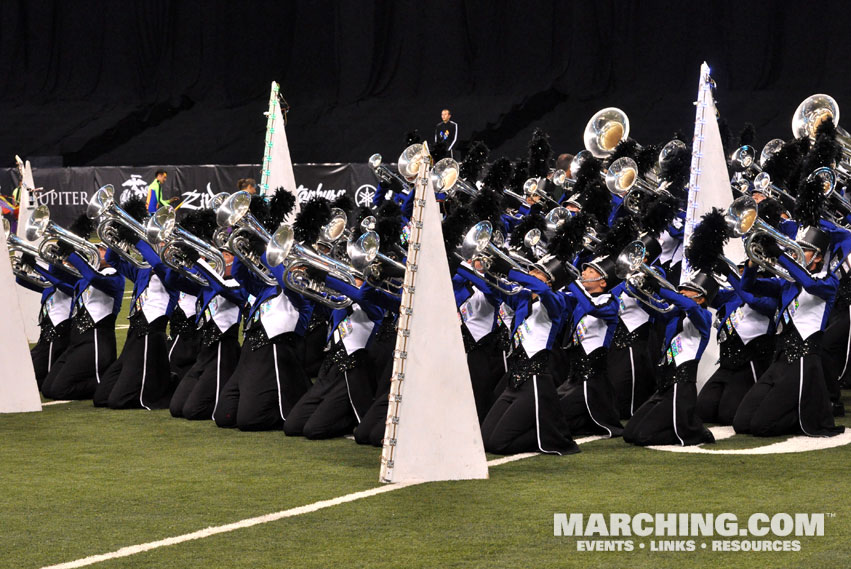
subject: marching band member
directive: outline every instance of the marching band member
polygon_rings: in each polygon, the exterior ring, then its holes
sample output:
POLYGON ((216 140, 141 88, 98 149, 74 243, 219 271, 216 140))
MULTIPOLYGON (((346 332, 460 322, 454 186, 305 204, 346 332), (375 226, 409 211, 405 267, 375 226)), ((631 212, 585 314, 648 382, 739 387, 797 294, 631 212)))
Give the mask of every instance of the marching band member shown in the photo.
MULTIPOLYGON (((803 434, 809 436, 834 436, 845 429, 834 424, 831 404, 820 359, 821 341, 832 304, 838 288, 838 277, 824 265, 823 251, 829 246, 829 236, 816 225, 805 225, 799 230, 797 243, 804 249, 803 268, 781 253, 776 261, 794 280, 757 278, 751 261, 742 276, 743 289, 754 293, 779 299, 781 309, 778 318, 775 354, 771 365, 744 397, 734 418, 733 425, 737 433, 748 433, 758 436, 775 436, 787 434, 803 434)), ((797 219, 803 222, 805 217, 796 214, 797 219)))
MULTIPOLYGON (((167 407, 175 386, 171 380, 166 333, 166 326, 177 299, 177 291, 166 287, 162 279, 150 268, 139 268, 109 247, 105 255, 106 261, 124 277, 134 283, 129 319, 130 325, 121 354, 104 375, 94 395, 93 401, 95 406, 107 406, 113 409, 143 408, 147 409, 167 407)), ((138 222, 144 221, 146 211, 145 202, 140 198, 131 198, 121 208, 138 222)), ((150 248, 131 231, 121 226, 119 230, 121 240, 127 243, 133 243, 137 249, 150 248)))
MULTIPOLYGON (((714 436, 700 421, 695 412, 697 395, 696 386, 697 365, 707 345, 710 333, 711 317, 706 307, 717 292, 718 284, 710 273, 696 272, 674 292, 661 286, 656 293, 664 301, 675 307, 674 311, 659 316, 666 321, 665 332, 665 351, 657 368, 657 391, 639 408, 628 422, 623 432, 624 441, 638 446, 657 445, 691 445, 714 442, 714 436)), ((652 286, 645 281, 645 286, 652 286)))
POLYGON ((41 388, 45 378, 57 360, 68 346, 70 337, 70 316, 76 279, 66 272, 51 265, 46 269, 40 266, 34 257, 25 253, 21 259, 21 263, 26 264, 43 279, 51 284, 46 288, 37 287, 18 276, 15 280, 20 286, 41 294, 41 307, 38 318, 40 333, 37 344, 30 350, 37 384, 41 388))
MULTIPOLYGON (((71 333, 68 346, 45 378, 42 388, 43 396, 55 399, 88 399, 92 397, 105 372, 116 358, 115 320, 121 306, 124 289, 124 278, 104 261, 105 249, 100 248, 100 262, 97 268, 92 267, 76 252, 69 254, 67 260, 83 275, 74 286, 71 333)), ((86 239, 91 231, 91 222, 82 216, 70 229, 86 239)))

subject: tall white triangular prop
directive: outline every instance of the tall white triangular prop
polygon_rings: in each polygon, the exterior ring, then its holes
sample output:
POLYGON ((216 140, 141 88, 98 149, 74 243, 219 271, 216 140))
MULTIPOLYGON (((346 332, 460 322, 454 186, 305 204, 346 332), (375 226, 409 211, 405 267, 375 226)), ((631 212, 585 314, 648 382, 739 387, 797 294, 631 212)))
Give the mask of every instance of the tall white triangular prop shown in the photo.
MULTIPOLYGON (((694 228, 700 221, 702 216, 715 207, 726 210, 733 199, 733 195, 717 119, 717 112, 712 92, 713 81, 710 75, 709 66, 704 62, 701 66, 697 101, 688 201, 684 231, 684 246, 688 248, 694 228)), ((699 364, 697 379, 699 389, 717 368, 718 352, 715 329, 713 328, 709 342, 699 364)), ((725 249, 725 254, 735 261, 743 260, 745 255, 741 239, 731 239, 725 249)), ((690 270, 685 258, 680 282, 687 280, 690 270)))
POLYGON ((280 106, 279 91, 279 86, 277 82, 272 82, 267 117, 267 123, 261 176, 260 191, 265 195, 272 195, 278 187, 282 187, 296 196, 296 207, 287 220, 291 221, 299 210, 297 189, 285 129, 285 117, 280 106))
POLYGON ((380 481, 387 482, 431 481, 488 478, 488 468, 478 421, 443 240, 440 215, 431 185, 418 180, 404 290, 400 314, 386 429, 381 461, 380 481))
MULTIPOLYGON (((35 207, 31 191, 35 186, 29 160, 24 164, 20 157, 16 155, 16 160, 22 179, 22 184, 19 196, 19 212, 17 229, 16 233, 18 237, 26 241, 25 228, 27 223, 30 218, 35 207)), ((40 329, 38 325, 38 316, 40 309, 40 294, 16 285, 16 293, 23 320, 26 336, 29 342, 37 342, 40 334, 40 329)))
MULTIPOLYGON (((20 310, 16 303, 10 303, 4 313, 3 324, 0 328, 0 384, 0 413, 41 411, 41 404, 29 349, 24 331, 24 324, 20 310)), ((7 246, 5 240, 0 239, 0 290, 5 298, 13 297, 14 289, 20 288, 14 281, 7 246)))

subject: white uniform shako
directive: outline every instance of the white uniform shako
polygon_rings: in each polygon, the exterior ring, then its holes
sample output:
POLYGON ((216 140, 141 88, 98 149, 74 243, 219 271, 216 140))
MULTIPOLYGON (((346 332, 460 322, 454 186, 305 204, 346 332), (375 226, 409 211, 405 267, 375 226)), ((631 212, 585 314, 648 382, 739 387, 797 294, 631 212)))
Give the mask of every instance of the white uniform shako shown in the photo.
POLYGON ((375 326, 375 324, 356 302, 351 305, 352 312, 341 321, 334 330, 333 337, 334 343, 342 342, 347 354, 350 355, 360 349, 365 348, 375 326))
MULTIPOLYGON (((78 300, 84 306, 91 317, 94 323, 98 323, 106 317, 112 314, 115 301, 113 297, 94 286, 90 283, 81 294, 78 300)), ((108 276, 116 274, 116 269, 108 267, 99 271, 101 275, 108 276)))
POLYGON ((43 308, 43 317, 48 317, 53 327, 56 327, 70 318, 73 300, 73 297, 68 295, 57 288, 48 298, 44 303, 43 308))
POLYGON ((542 350, 546 349, 553 323, 546 309, 540 300, 536 299, 533 303, 530 313, 527 317, 518 327, 514 335, 514 341, 515 347, 522 345, 526 355, 530 358, 542 350))
MULTIPOLYGON (((606 320, 595 316, 589 313, 583 316, 575 326, 573 334, 574 343, 581 345, 586 355, 590 354, 597 349, 604 346, 609 324, 606 320)), ((602 306, 611 300, 611 294, 605 293, 595 296, 588 296, 589 300, 597 306, 602 306)))
POLYGON ((472 337, 477 342, 492 331, 494 322, 495 308, 487 299, 484 293, 475 288, 473 293, 467 300, 463 302, 459 308, 461 319, 466 326, 472 337))
POLYGON ((158 318, 166 315, 170 299, 169 293, 158 276, 156 274, 152 274, 147 286, 137 299, 137 305, 141 310, 145 317, 148 323, 152 323, 158 318))

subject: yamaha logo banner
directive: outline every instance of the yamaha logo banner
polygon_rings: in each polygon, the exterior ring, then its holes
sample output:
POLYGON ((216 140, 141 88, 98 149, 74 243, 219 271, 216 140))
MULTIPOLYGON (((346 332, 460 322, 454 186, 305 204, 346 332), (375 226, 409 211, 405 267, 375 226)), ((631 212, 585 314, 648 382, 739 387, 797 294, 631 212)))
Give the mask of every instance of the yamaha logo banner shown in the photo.
MULTIPOLYGON (((260 165, 178 165, 174 166, 41 168, 33 170, 34 183, 40 190, 34 193, 32 206, 45 205, 50 208, 52 219, 62 226, 69 226, 77 216, 85 211, 88 200, 97 189, 106 184, 113 184, 121 204, 134 195, 147 196, 147 189, 157 170, 164 170, 169 174, 163 190, 163 200, 178 197, 181 208, 194 209, 208 207, 213 196, 221 192, 236 192, 238 179, 247 178, 260 179, 260 165)), ((301 202, 321 196, 332 200, 347 193, 358 206, 369 206, 374 198, 378 182, 367 164, 302 164, 293 166, 298 186, 295 190, 301 202)), ((0 194, 10 196, 21 180, 15 168, 0 169, 0 194)))

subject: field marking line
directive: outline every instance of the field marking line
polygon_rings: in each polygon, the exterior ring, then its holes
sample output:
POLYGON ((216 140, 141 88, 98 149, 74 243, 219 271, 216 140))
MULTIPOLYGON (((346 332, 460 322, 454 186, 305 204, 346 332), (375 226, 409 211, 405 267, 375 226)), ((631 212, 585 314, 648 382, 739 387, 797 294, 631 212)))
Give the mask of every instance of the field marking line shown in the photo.
POLYGON ((65 404, 73 402, 70 400, 54 400, 56 401, 45 402, 40 405, 45 406, 47 406, 65 404))
MULTIPOLYGON (((389 484, 318 502, 219 526, 213 526, 190 533, 141 544, 124 547, 109 553, 95 555, 68 562, 42 567, 42 569, 74 569, 114 559, 126 557, 158 548, 187 542, 283 519, 313 512, 341 504, 425 483, 424 481, 416 481, 389 484)), ((488 466, 496 466, 536 456, 542 453, 522 453, 488 461, 488 466)), ((605 437, 587 437, 575 440, 578 445, 605 437)))

